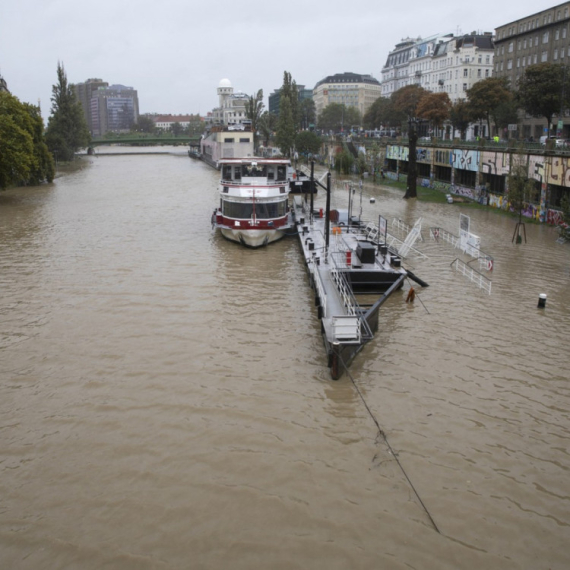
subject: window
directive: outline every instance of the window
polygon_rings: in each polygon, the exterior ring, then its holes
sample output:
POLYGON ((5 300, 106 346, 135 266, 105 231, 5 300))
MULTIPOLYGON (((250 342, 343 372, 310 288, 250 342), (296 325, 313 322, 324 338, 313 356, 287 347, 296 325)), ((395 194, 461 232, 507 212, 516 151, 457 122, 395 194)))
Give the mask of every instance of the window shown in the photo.
POLYGON ((543 37, 542 41, 543 45, 544 43, 548 43, 549 37, 549 32, 547 31, 543 33, 543 37))
POLYGON ((477 71, 477 77, 480 78, 482 77, 482 71, 483 70, 479 69, 477 71))
POLYGON ((563 28, 562 31, 562 38, 565 39, 567 34, 567 28, 563 28))
POLYGON ((554 50, 553 59, 556 60, 558 59, 558 49, 556 49, 554 50))
POLYGON ((487 55, 486 58, 486 64, 489 64, 490 62, 490 55, 487 55))
POLYGON ((555 40, 558 40, 560 36, 560 31, 558 28, 555 32, 555 40))
POLYGON ((232 143, 234 142, 234 138, 224 138, 224 142, 227 143, 232 143))
POLYGON ((547 51, 543 51, 541 55, 541 62, 547 62, 548 58, 548 53, 547 51))
POLYGON ((463 77, 468 77, 468 70, 466 69, 464 69, 463 77))
POLYGON ((511 53, 513 52, 514 46, 514 42, 510 42, 508 48, 508 52, 511 53))
POLYGON ((565 48, 563 48, 565 47, 561 48, 560 53, 560 57, 561 59, 565 57, 565 48))
POLYGON ((507 69, 510 70, 512 69, 512 59, 509 59, 507 62, 507 69))
POLYGON ((463 83, 463 90, 464 92, 467 91, 467 83, 463 83))
POLYGON ((488 78, 489 76, 489 69, 486 69, 485 72, 485 77, 488 78))

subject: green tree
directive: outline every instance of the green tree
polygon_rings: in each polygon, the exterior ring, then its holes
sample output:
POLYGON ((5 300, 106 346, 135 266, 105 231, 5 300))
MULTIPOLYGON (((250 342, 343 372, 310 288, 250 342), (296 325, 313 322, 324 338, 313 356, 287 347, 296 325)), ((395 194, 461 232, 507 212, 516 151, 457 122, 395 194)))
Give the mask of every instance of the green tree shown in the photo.
POLYGON ((189 136, 196 136, 201 135, 204 131, 204 123, 202 119, 199 114, 194 114, 190 116, 189 124, 187 130, 189 136))
POLYGON ((176 121, 171 125, 170 129, 171 133, 175 136, 179 136, 185 128, 179 123, 181 122, 176 121))
POLYGON ((134 130, 139 132, 148 133, 148 134, 156 132, 156 127, 155 123, 153 119, 150 115, 139 115, 138 122, 134 127, 134 130))
POLYGON ((477 82, 467 91, 468 99, 471 110, 472 120, 484 119, 487 123, 488 129, 488 133, 491 134, 491 117, 499 105, 505 102, 513 100, 513 94, 509 88, 507 78, 500 78, 490 77, 477 82))
POLYGON ((544 117, 547 122, 547 126, 550 132, 552 117, 563 109, 568 108, 570 101, 570 77, 563 65, 547 63, 541 63, 527 67, 518 81, 517 101, 521 108, 529 114, 535 117, 544 117))
POLYGON ((508 100, 501 103, 494 109, 491 115, 498 131, 503 136, 505 131, 507 131, 509 125, 518 123, 518 107, 516 102, 514 99, 508 100))
POLYGON ((454 131, 459 130, 461 140, 465 140, 467 130, 472 120, 471 108, 468 102, 462 99, 458 99, 455 103, 451 105, 449 117, 454 131))
POLYGON ((335 170, 342 174, 350 174, 352 170, 354 164, 355 158, 352 154, 346 150, 342 150, 335 156, 335 170))
POLYGON ((306 98, 301 101, 300 104, 301 129, 306 130, 315 125, 316 121, 316 109, 314 101, 310 98, 306 98))
POLYGON ((321 112, 318 118, 318 125, 321 130, 337 132, 343 132, 349 130, 353 126, 359 126, 361 123, 361 118, 358 109, 354 107, 348 107, 343 104, 337 103, 329 103, 321 112))
POLYGON ((378 129, 382 127, 393 127, 400 126, 405 117, 401 112, 395 111, 393 104, 393 99, 379 96, 364 115, 363 120, 363 125, 365 129, 378 129))
POLYGON ((44 126, 39 107, 26 103, 22 105, 31 118, 33 131, 32 132, 34 161, 29 176, 28 183, 34 185, 38 185, 44 180, 51 183, 55 176, 55 166, 53 157, 49 151, 44 136, 44 126))
POLYGON ((298 93, 295 81, 293 81, 289 72, 285 71, 284 74, 283 84, 280 90, 280 104, 279 115, 276 130, 276 143, 284 156, 291 156, 294 145, 299 122, 298 117, 298 111, 299 107, 298 100, 298 93))
POLYGON ((256 95, 253 95, 248 98, 246 105, 246 117, 250 120, 254 139, 254 148, 257 148, 258 140, 259 121, 264 109, 263 96, 263 90, 259 89, 256 95))
POLYGON ((6 92, 0 90, 0 188, 4 190, 8 185, 21 183, 27 180, 34 165, 34 154, 33 123, 31 118, 17 98, 6 92))
POLYGON ((278 119, 276 136, 275 137, 276 144, 279 148, 283 156, 290 157, 294 146, 296 133, 291 103, 288 97, 281 96, 280 101, 280 111, 278 119))
POLYGON ((63 65, 58 63, 57 73, 58 83, 52 87, 52 114, 49 119, 46 134, 46 140, 49 150, 53 153, 57 153, 57 158, 66 161, 72 160, 78 149, 88 146, 90 142, 90 136, 80 103, 75 96, 73 86, 68 84, 67 77, 63 65))
POLYGON ((407 183, 407 189, 404 198, 417 198, 417 140, 418 138, 416 126, 418 118, 417 110, 421 100, 428 92, 420 86, 414 84, 402 88, 392 94, 394 109, 399 112, 404 113, 408 120, 409 160, 407 183))
POLYGON ((270 140, 277 126, 278 119, 276 115, 268 111, 264 111, 260 118, 258 127, 262 140, 263 144, 265 147, 269 146, 270 140))
POLYGON ((315 133, 311 131, 301 131, 296 135, 295 144, 296 149, 299 153, 307 155, 311 154, 312 155, 319 154, 321 148, 322 142, 321 138, 315 133))

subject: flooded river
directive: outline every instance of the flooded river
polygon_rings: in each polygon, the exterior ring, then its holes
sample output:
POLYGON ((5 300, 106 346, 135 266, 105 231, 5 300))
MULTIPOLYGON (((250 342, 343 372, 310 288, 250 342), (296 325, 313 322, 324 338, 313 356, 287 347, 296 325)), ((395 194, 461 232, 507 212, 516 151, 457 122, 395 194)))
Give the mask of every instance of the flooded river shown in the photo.
MULTIPOLYGON (((252 252, 211 233, 210 215, 217 202, 217 172, 174 149, 170 155, 88 157, 85 168, 57 179, 54 184, 0 193, 0 569, 273 569, 561 570, 570 568, 570 393, 568 343, 570 336, 570 245, 559 245, 553 228, 526 224, 527 244, 512 245, 515 221, 496 212, 406 201, 396 189, 364 187, 363 217, 376 220, 379 213, 412 224, 422 216, 424 241, 417 246, 429 259, 410 259, 405 265, 431 285, 420 291, 413 306, 405 303, 408 284, 381 308, 379 332, 340 381, 331 382, 312 296, 296 237, 252 252), (460 212, 471 215, 471 231, 481 237, 481 249, 495 258, 491 296, 450 268, 458 250, 429 239, 429 226, 440 226, 457 235, 460 212), (546 309, 536 309, 540 293, 548 294, 546 309)), ((346 208, 344 190, 334 191, 333 206, 346 208)))

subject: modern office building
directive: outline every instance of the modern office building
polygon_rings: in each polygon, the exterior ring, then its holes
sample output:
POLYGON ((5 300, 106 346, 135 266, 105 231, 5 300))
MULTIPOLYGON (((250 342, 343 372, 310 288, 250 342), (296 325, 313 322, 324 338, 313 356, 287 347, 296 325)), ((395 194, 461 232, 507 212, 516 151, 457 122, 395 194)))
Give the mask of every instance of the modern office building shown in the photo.
POLYGON ((74 87, 76 96, 80 103, 81 103, 84 114, 90 133, 93 134, 93 129, 91 113, 91 98, 93 97, 93 93, 102 87, 108 87, 108 83, 103 81, 102 79, 95 78, 91 78, 82 83, 75 84, 74 87))
MULTIPOLYGON (((280 97, 281 89, 278 89, 268 96, 268 111, 279 117, 280 97)), ((308 89, 303 85, 297 85, 298 97, 299 102, 300 102, 306 99, 313 99, 313 89, 308 89)))
POLYGON ((93 136, 100 136, 104 135, 108 132, 128 132, 138 120, 139 113, 138 92, 132 88, 116 84, 118 85, 102 86, 92 92, 90 102, 90 109, 92 132, 93 136))
POLYGON ((332 103, 338 103, 343 104, 348 107, 354 107, 358 109, 362 117, 378 97, 382 95, 380 82, 371 75, 366 75, 349 72, 345 72, 325 77, 314 86, 313 93, 317 117, 325 107, 332 103))
MULTIPOLYGON (((497 27, 495 31, 495 43, 494 76, 508 78, 512 88, 516 89, 518 81, 528 66, 540 63, 570 64, 570 1, 497 27)), ((534 118, 522 113, 519 117, 520 126, 519 137, 524 138, 532 137, 536 140, 547 131, 546 119, 542 118, 534 118)), ((562 136, 568 137, 570 133, 570 118, 568 110, 564 110, 561 117, 553 117, 554 126, 562 136)))

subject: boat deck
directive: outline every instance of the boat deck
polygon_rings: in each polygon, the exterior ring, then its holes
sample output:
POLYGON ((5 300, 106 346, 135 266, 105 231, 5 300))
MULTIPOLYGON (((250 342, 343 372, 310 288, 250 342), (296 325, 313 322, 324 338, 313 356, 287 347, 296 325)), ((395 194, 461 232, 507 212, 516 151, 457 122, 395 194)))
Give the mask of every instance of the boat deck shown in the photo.
POLYGON ((378 310, 387 297, 402 284, 408 274, 401 266, 401 261, 395 252, 376 240, 377 230, 373 227, 347 227, 335 226, 330 229, 327 252, 325 217, 312 216, 309 207, 302 197, 296 196, 293 202, 293 212, 297 226, 298 234, 318 309, 323 336, 328 353, 332 377, 336 379, 343 373, 342 365, 346 366, 365 343, 372 339, 378 325, 378 310), (356 298, 360 293, 378 294, 378 300, 368 309, 361 308, 356 298))

